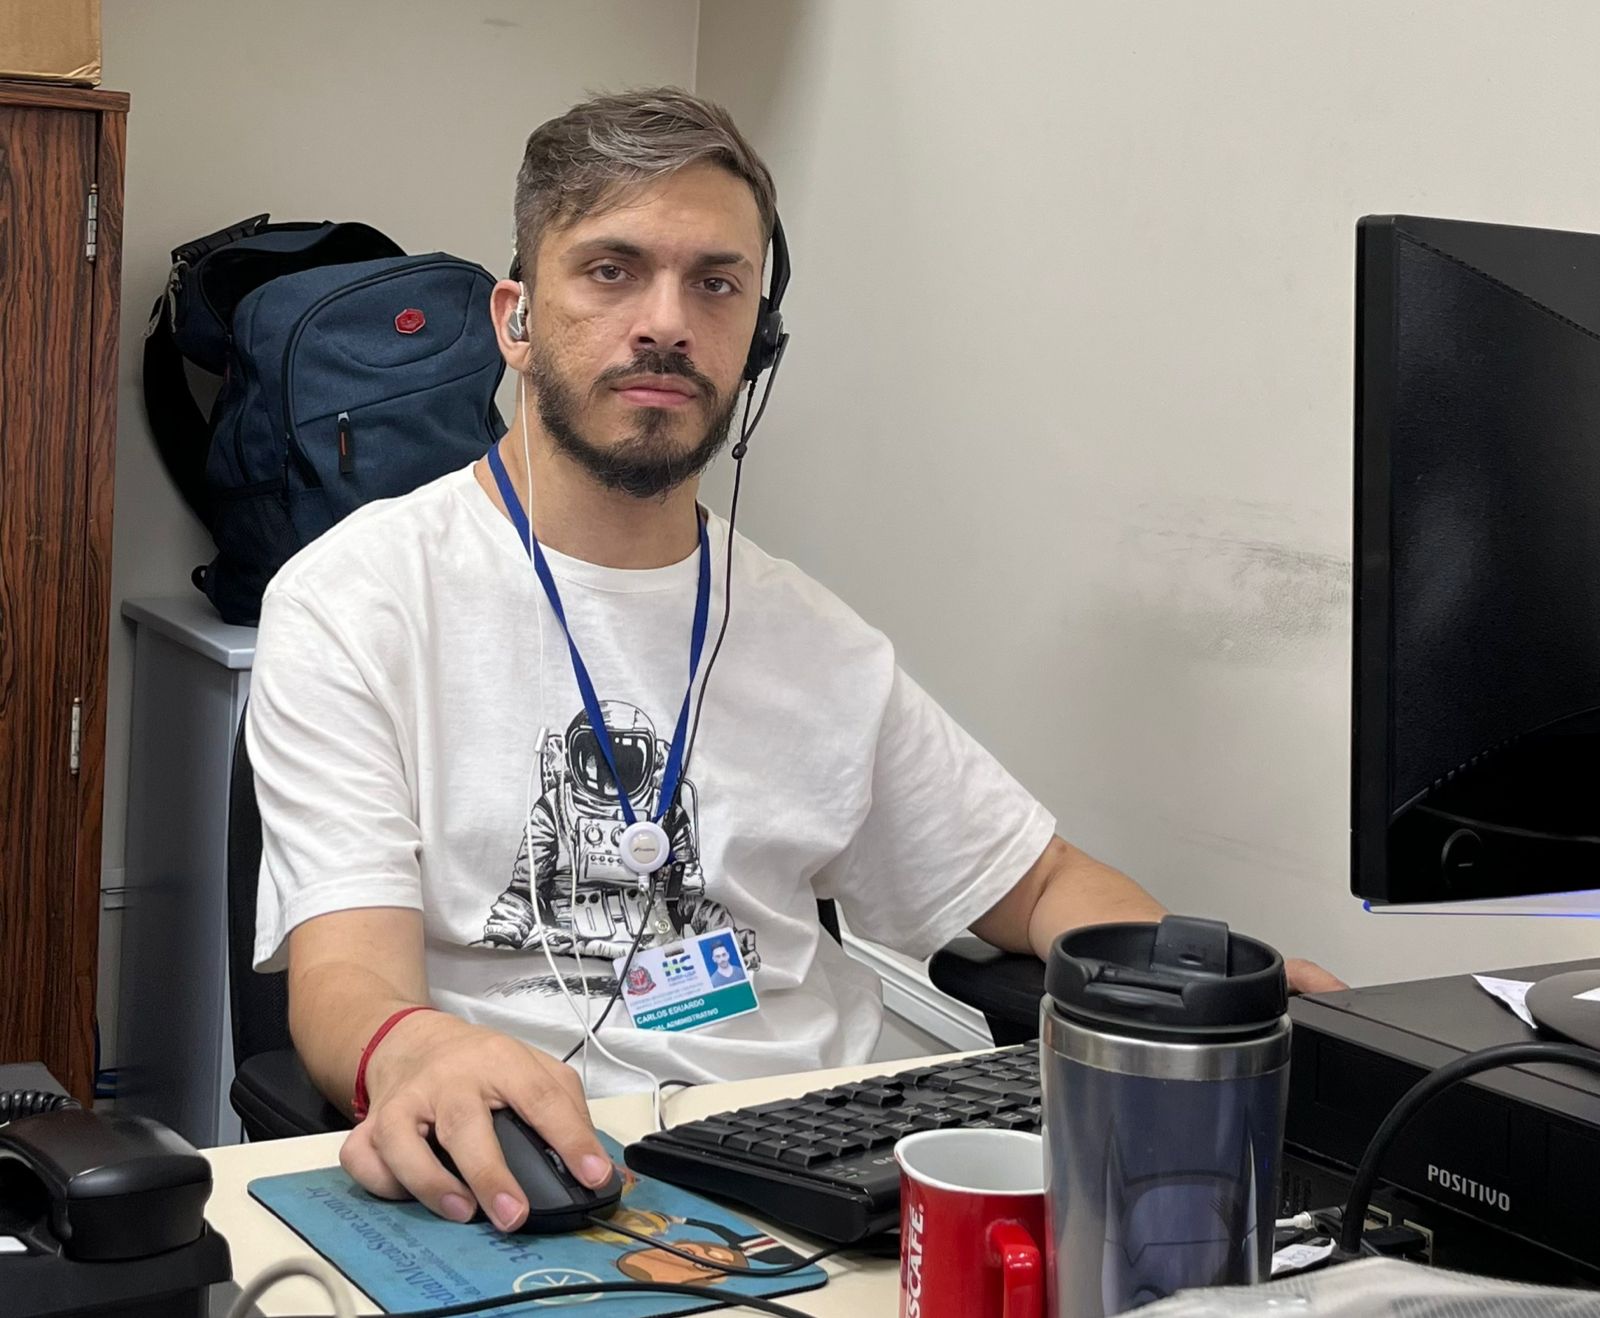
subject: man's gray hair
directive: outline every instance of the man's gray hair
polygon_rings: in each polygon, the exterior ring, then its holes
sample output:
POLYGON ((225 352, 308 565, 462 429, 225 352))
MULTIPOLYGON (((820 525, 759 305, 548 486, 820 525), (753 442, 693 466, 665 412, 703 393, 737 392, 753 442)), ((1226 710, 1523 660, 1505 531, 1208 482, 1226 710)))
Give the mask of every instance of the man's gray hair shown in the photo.
POLYGON ((531 279, 538 245, 547 230, 571 224, 641 185, 703 160, 718 164, 750 185, 759 211, 763 242, 770 239, 776 215, 776 193, 771 173, 722 107, 677 88, 661 87, 593 97, 537 128, 528 139, 516 186, 514 209, 518 277, 531 279))

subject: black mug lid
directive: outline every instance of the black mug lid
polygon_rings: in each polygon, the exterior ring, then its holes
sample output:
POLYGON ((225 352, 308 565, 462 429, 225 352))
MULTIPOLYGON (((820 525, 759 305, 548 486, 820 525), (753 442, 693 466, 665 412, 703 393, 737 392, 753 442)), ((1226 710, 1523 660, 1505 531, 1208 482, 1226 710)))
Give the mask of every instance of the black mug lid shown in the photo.
POLYGON ((1136 923, 1090 926, 1062 934, 1052 947, 1046 971, 1046 990, 1063 1016, 1123 1033, 1165 1035, 1188 1039, 1238 1037, 1261 1033, 1276 1026, 1287 1010, 1288 991, 1284 961, 1278 952, 1261 941, 1231 932, 1224 922, 1168 915, 1159 924, 1136 923))

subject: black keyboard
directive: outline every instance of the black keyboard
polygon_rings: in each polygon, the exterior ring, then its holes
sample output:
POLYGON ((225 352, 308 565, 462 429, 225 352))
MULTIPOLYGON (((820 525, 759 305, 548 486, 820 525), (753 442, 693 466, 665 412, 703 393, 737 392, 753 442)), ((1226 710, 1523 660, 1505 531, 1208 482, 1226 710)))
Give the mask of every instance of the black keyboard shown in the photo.
POLYGON ((1037 1048, 1029 1045, 840 1085, 786 1100, 726 1112, 650 1134, 626 1149, 626 1163, 639 1173, 746 1205, 764 1220, 832 1242, 851 1243, 899 1226, 899 1177, 892 1150, 896 1140, 912 1132, 960 1127, 986 1127, 1038 1132, 1041 1125, 1037 1048))

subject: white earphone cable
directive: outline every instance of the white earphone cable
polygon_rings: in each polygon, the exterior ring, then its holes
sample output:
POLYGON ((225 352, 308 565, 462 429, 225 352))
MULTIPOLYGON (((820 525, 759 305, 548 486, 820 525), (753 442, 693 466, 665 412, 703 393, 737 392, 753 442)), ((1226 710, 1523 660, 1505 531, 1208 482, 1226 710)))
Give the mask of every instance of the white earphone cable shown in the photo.
MULTIPOLYGON (((648 1079, 652 1087, 652 1107, 656 1130, 663 1129, 661 1081, 653 1072, 618 1058, 600 1039, 591 1022, 591 1006, 587 976, 578 949, 575 923, 577 882, 576 867, 572 870, 569 909, 574 919, 570 954, 577 967, 584 1000, 581 1010, 555 960, 550 944, 550 930, 543 922, 535 885, 531 810, 533 802, 532 790, 534 775, 541 762, 548 733, 543 678, 545 657, 542 596, 535 594, 535 610, 539 628, 539 728, 534 755, 525 784, 524 847, 528 866, 529 900, 547 966, 584 1036, 583 1059, 581 1073, 586 1093, 588 1089, 588 1055, 590 1042, 614 1065, 648 1079)), ((525 512, 532 535, 533 505, 532 472, 525 403, 526 374, 518 373, 518 423, 520 428, 526 477, 525 512)))

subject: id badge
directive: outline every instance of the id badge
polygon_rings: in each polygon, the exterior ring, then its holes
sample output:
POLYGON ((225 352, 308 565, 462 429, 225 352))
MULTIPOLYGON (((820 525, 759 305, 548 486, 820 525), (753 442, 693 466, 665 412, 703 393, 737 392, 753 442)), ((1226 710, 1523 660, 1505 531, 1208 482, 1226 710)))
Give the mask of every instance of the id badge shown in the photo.
MULTIPOLYGON (((732 930, 724 927, 671 945, 638 950, 623 982, 622 999, 636 1028, 687 1032, 758 1010, 758 1000, 732 930)), ((628 959, 624 956, 613 963, 620 978, 628 959)))

